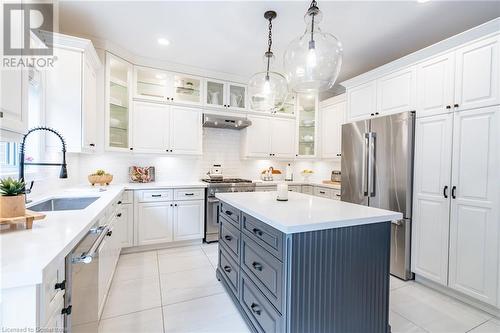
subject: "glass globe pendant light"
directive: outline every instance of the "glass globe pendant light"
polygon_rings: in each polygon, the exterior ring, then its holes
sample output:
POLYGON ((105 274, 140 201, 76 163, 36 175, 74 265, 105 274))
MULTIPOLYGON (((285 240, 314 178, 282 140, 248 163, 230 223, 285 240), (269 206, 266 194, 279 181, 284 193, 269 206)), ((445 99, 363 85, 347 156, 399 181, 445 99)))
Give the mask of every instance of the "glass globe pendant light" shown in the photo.
POLYGON ((342 46, 339 40, 330 33, 322 32, 318 25, 322 18, 322 13, 317 6, 317 2, 313 0, 309 8, 304 17, 306 24, 306 30, 303 35, 293 40, 287 48, 284 54, 284 64, 285 72, 290 88, 297 92, 320 92, 330 89, 334 84, 338 76, 341 67, 342 59, 342 46))
POLYGON ((279 73, 270 70, 270 66, 274 59, 274 55, 271 50, 272 44, 272 21, 278 14, 274 11, 266 11, 264 15, 265 19, 269 21, 268 30, 268 48, 264 55, 265 70, 254 74, 250 79, 248 85, 248 92, 250 99, 251 108, 256 111, 269 112, 274 112, 282 107, 288 94, 288 85, 285 76, 279 73))

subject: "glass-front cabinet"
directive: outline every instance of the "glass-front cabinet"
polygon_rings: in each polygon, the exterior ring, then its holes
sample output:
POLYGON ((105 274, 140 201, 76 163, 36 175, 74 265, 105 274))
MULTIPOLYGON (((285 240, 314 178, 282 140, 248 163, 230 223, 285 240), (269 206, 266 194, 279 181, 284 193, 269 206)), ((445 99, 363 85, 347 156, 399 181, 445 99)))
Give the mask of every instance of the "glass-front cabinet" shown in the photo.
POLYGON ((238 84, 215 80, 211 79, 207 79, 206 84, 205 104, 208 106, 224 108, 239 109, 244 110, 247 104, 246 87, 245 85, 238 84))
POLYGON ((168 102, 195 105, 202 105, 203 80, 199 77, 175 73, 152 68, 134 66, 134 80, 135 84, 134 93, 134 98, 147 101, 168 102))
POLYGON ((280 108, 276 108, 276 109, 275 113, 281 115, 288 115, 292 116, 295 115, 296 111, 296 101, 297 97, 295 93, 289 93, 283 104, 280 108))
POLYGON ((106 57, 106 91, 107 95, 106 132, 106 146, 108 149, 115 150, 129 149, 130 139, 130 123, 131 113, 130 106, 131 102, 130 93, 130 87, 132 72, 132 65, 126 61, 107 52, 106 57))
POLYGON ((317 130, 318 108, 318 101, 317 94, 312 94, 300 93, 296 95, 297 101, 296 105, 298 129, 298 141, 297 157, 307 158, 316 156, 317 144, 317 130))

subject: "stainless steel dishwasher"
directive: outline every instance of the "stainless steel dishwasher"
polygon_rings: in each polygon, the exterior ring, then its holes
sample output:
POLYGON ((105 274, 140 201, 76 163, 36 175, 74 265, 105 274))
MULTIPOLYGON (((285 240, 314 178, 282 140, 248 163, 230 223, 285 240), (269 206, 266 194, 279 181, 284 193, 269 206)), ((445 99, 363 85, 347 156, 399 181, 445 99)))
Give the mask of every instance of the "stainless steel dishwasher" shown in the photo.
POLYGON ((66 258, 66 277, 67 285, 65 297, 65 308, 63 312, 65 315, 65 332, 78 333, 76 332, 94 333, 98 333, 98 298, 99 252, 98 250, 106 235, 111 232, 108 226, 99 226, 97 222, 66 258))

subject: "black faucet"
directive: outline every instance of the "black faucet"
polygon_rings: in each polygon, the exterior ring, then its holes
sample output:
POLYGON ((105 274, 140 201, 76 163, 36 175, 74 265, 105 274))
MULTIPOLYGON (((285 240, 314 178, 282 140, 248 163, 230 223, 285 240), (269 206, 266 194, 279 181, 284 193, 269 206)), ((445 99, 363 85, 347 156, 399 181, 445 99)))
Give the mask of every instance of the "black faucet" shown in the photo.
MULTIPOLYGON (((41 126, 30 129, 23 137, 20 145, 19 162, 19 179, 25 181, 24 177, 24 173, 25 165, 53 166, 61 166, 59 178, 68 178, 67 172, 66 155, 66 145, 65 141, 60 133, 53 129, 48 127, 41 126), (63 158, 62 163, 30 163, 25 162, 25 149, 26 139, 31 133, 39 130, 46 131, 53 133, 58 136, 61 141, 62 145, 62 150, 63 158)), ((24 191, 29 193, 33 184, 32 181, 30 188, 24 191)))

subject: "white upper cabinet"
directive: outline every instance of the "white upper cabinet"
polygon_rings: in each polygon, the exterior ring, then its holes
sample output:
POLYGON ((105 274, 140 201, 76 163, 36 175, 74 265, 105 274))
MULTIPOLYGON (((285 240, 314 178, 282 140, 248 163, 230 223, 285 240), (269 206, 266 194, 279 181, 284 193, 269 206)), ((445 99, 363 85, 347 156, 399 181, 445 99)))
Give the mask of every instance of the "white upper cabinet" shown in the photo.
POLYGON ((370 82, 351 88, 347 90, 347 96, 348 118, 349 121, 354 121, 358 120, 365 119, 375 114, 376 110, 376 81, 370 81, 370 82))
MULTIPOLYGON (((88 40, 57 34, 54 37, 54 47, 53 51, 58 60, 54 63, 54 67, 45 71, 46 82, 45 99, 45 124, 59 131, 65 139, 68 152, 92 152, 96 147, 96 125, 97 114, 96 105, 97 88, 96 71, 101 65, 100 61, 91 42, 88 40)), ((46 149, 60 151, 60 142, 53 136, 46 136, 46 149)))
POLYGON ((170 112, 170 140, 169 140, 171 152, 177 154, 185 154, 202 155, 202 113, 200 109, 174 106, 172 105, 170 112))
POLYGON ((166 153, 168 149, 170 136, 169 130, 170 128, 170 111, 169 106, 160 104, 135 101, 134 103, 133 118, 133 152, 152 153, 166 153))
POLYGON ((499 188, 500 180, 499 163, 500 157, 498 145, 500 141, 500 107, 496 106, 487 108, 464 111, 456 113, 454 124, 453 155, 452 197, 450 231, 450 256, 449 283, 450 287, 489 304, 497 305, 499 282, 499 236, 500 226, 499 205, 500 199, 499 188))
POLYGON ((346 119, 346 100, 341 101, 321 108, 321 156, 324 158, 341 158, 341 133, 342 125, 346 119))
POLYGON ((414 181, 413 222, 412 231, 412 271, 433 281, 446 285, 448 278, 448 259, 449 213, 451 192, 450 179, 451 179, 453 114, 444 114, 431 117, 419 118, 416 123, 414 181))
POLYGON ((106 53, 106 88, 105 141, 106 150, 119 151, 129 150, 132 138, 131 133, 132 114, 131 109, 132 105, 131 98, 131 87, 133 71, 133 66, 128 62, 110 53, 106 53))
POLYGON ((416 110, 416 74, 415 67, 406 68, 380 78, 377 81, 377 108, 375 114, 386 115, 400 112, 416 110))
POLYGON ((436 115, 448 112, 452 112, 453 106, 454 88, 455 60, 454 53, 451 52, 426 61, 417 65, 417 117, 436 115))
POLYGON ((282 119, 276 118, 272 119, 271 140, 271 149, 272 157, 283 158, 294 158, 295 154, 295 144, 296 130, 295 121, 287 119, 282 119))
POLYGON ((28 110, 27 105, 28 97, 28 71, 20 69, 5 69, 0 71, 0 129, 24 134, 27 130, 28 123, 27 118, 28 110))
POLYGON ((482 40, 462 48, 456 51, 456 71, 455 100, 456 108, 460 110, 468 109, 500 104, 500 90, 499 83, 500 69, 499 65, 500 61, 500 54, 499 50, 500 36, 497 36, 482 40))
POLYGON ((247 106, 247 91, 245 85, 212 79, 206 79, 205 105, 212 107, 238 110, 245 110, 247 106))
POLYGON ((203 95, 203 79, 199 77, 175 73, 177 74, 173 74, 173 90, 171 94, 171 102, 178 103, 194 105, 201 105, 203 100, 202 93, 203 95))
POLYGON ((201 110, 195 108, 191 108, 138 101, 135 100, 133 114, 133 152, 146 153, 177 154, 188 155, 198 155, 202 153, 202 118, 201 110))
POLYGON ((268 117, 254 116, 248 116, 248 119, 253 123, 248 127, 243 130, 243 138, 242 138, 244 157, 269 157, 271 153, 271 125, 272 119, 268 117))

